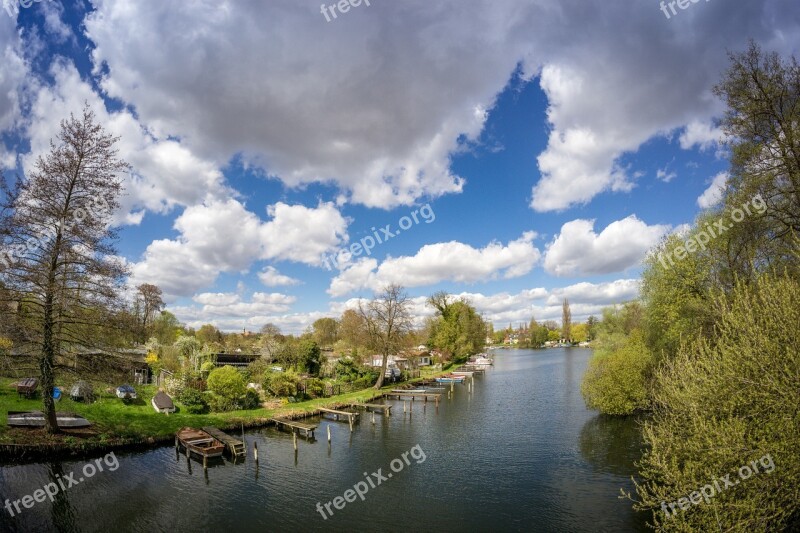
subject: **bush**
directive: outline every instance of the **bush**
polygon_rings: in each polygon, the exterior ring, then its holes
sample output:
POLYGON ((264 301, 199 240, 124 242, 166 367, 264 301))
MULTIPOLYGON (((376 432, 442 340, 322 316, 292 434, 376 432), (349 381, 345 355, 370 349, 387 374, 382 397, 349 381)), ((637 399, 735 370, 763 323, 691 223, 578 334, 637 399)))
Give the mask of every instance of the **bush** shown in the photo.
POLYGON ((209 410, 209 406, 204 394, 198 390, 193 388, 186 388, 176 399, 183 405, 187 413, 192 414, 206 414, 209 410))
POLYGON ((211 393, 207 393, 207 400, 211 410, 215 412, 223 412, 235 410, 239 408, 239 403, 235 400, 217 395, 219 394, 211 393))
POLYGON ((242 399, 241 406, 242 409, 258 409, 261 405, 261 399, 259 394, 256 390, 252 389, 247 389, 245 394, 242 399))
POLYGON ((284 372, 280 373, 275 373, 267 374, 263 386, 264 390, 277 397, 293 397, 297 395, 298 390, 299 378, 294 374, 290 372, 284 372))
POLYGON ((649 408, 649 388, 654 359, 644 341, 644 337, 640 330, 635 330, 622 343, 619 347, 609 353, 597 352, 590 361, 582 382, 582 392, 588 408, 596 409, 605 414, 618 415, 626 415, 649 408))
POLYGON ((238 402, 244 395, 246 391, 246 383, 241 373, 231 366, 223 366, 212 371, 209 376, 207 382, 208 389, 223 400, 233 403, 238 402))
POLYGON ((305 381, 305 389, 306 394, 313 398, 319 398, 325 396, 325 383, 319 379, 313 378, 305 381))
POLYGON ((653 514, 654 525, 662 530, 700 531, 797 531, 800 526, 800 412, 800 337, 796 334, 800 320, 800 283, 794 279, 765 276, 751 284, 739 283, 730 294, 716 297, 714 304, 719 316, 714 341, 702 339, 680 349, 678 356, 655 376, 655 408, 651 420, 645 423, 644 436, 648 447, 639 467, 644 483, 637 487, 641 501, 637 508, 658 510, 662 501, 673 502, 728 474, 735 485, 715 494, 710 503, 703 502, 668 517, 660 509, 653 514), (760 467, 760 473, 740 479, 739 470, 753 461, 760 467), (766 468, 772 462, 773 470, 766 468))
POLYGON ((352 383, 354 390, 366 389, 372 387, 376 382, 378 378, 378 373, 369 373, 353 381, 352 383))

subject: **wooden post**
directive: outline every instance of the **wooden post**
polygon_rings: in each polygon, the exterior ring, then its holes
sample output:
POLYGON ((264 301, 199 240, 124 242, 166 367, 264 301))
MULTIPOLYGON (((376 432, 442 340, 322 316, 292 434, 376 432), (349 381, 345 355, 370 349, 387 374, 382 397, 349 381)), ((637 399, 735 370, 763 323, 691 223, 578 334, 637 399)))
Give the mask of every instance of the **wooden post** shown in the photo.
POLYGON ((374 426, 375 422, 375 414, 373 410, 372 415, 372 423, 374 426))
POLYGON ((454 389, 454 383, 452 380, 450 383, 451 387, 450 386, 451 393, 454 389))
POLYGON ((331 443, 331 434, 330 425, 328 425, 326 426, 327 430, 327 437, 328 443, 331 443))
POLYGON ((296 431, 293 430, 293 440, 294 450, 296 451, 298 450, 297 441, 297 435, 296 431))
POLYGON ((406 413, 406 402, 407 401, 403 400, 403 412, 406 413))
POLYGON ((353 431, 353 415, 349 415, 351 416, 348 416, 348 420, 350 428, 351 434, 353 431))
POLYGON ((256 462, 257 464, 259 460, 258 451, 257 442, 254 442, 253 445, 253 454, 256 462))
POLYGON ((208 458, 205 454, 203 457, 203 468, 206 469, 207 469, 207 464, 208 458))

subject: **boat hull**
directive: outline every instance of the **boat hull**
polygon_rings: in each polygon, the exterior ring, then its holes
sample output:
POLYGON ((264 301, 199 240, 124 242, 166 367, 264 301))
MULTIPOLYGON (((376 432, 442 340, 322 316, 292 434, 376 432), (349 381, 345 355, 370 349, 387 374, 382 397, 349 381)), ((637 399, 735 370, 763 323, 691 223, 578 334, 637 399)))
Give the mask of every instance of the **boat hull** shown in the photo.
MULTIPOLYGON (((7 425, 13 427, 45 427, 45 417, 43 413, 38 411, 32 411, 30 412, 9 412, 8 415, 7 425)), ((91 426, 91 422, 80 416, 72 413, 56 412, 57 423, 59 428, 83 428, 91 426)))
POLYGON ((206 458, 212 458, 221 457, 225 450, 225 445, 220 441, 205 431, 191 428, 184 428, 177 433, 176 437, 181 446, 191 454, 206 458))

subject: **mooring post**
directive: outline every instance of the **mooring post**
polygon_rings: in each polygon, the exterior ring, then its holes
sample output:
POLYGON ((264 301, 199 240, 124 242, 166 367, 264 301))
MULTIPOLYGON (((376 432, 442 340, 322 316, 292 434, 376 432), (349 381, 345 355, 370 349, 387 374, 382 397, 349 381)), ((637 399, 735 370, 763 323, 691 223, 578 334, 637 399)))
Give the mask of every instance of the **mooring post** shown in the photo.
POLYGON ((208 458, 205 454, 203 457, 203 468, 206 469, 207 469, 207 464, 208 458))
POLYGON ((403 412, 406 413, 406 402, 407 401, 403 400, 403 412))
POLYGON ((296 431, 293 431, 293 440, 294 450, 296 451, 298 450, 297 441, 297 435, 296 431))
POLYGON ((375 422, 375 414, 373 410, 372 415, 372 423, 374 426, 375 422))
POLYGON ((350 428, 351 434, 353 431, 353 415, 349 415, 351 416, 348 416, 348 420, 350 428))
POLYGON ((331 442, 331 432, 329 423, 326 427, 327 431, 327 438, 329 445, 331 442))
POLYGON ((253 449, 253 454, 256 462, 257 464, 259 460, 258 451, 257 442, 254 442, 253 449))

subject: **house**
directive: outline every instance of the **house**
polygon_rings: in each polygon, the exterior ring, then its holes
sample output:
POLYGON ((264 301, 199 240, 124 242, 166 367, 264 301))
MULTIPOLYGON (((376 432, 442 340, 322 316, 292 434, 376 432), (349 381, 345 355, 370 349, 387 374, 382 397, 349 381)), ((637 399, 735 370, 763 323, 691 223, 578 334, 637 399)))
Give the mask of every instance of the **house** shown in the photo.
POLYGON ((430 366, 432 364, 431 362, 431 358, 430 354, 423 354, 425 355, 420 355, 415 358, 415 365, 418 367, 426 366, 430 366))

